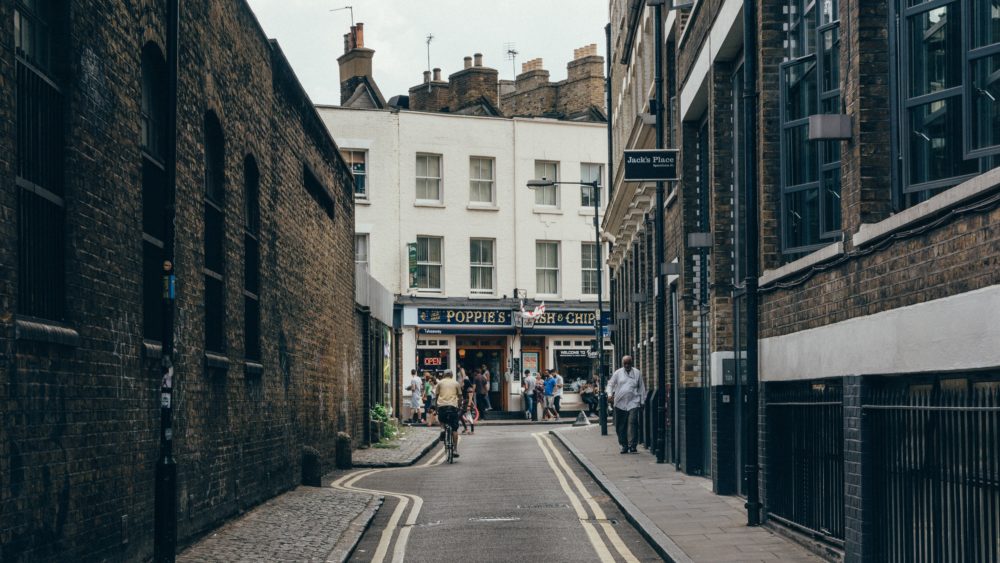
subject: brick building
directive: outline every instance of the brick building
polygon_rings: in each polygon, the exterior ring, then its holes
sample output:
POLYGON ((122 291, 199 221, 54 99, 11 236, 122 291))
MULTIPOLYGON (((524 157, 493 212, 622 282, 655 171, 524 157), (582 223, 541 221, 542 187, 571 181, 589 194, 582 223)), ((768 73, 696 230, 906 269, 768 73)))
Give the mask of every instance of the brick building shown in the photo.
MULTIPOLYGON (((167 92, 165 2, 100 3, 17 0, 0 4, 0 339, 0 560, 142 560, 152 554, 154 471, 159 449, 160 265, 164 246, 167 92)), ((352 177, 278 45, 266 38, 246 3, 241 2, 181 2, 177 117, 175 255, 176 288, 174 430, 178 477, 178 536, 182 545, 233 515, 300 483, 303 448, 316 448, 324 461, 332 458, 336 431, 361 435, 361 391, 354 298, 352 177)))
MULTIPOLYGON (((667 262, 678 261, 677 276, 670 276, 667 341, 669 456, 684 471, 710 477, 716 493, 746 495, 741 462, 751 447, 758 451, 763 518, 843 553, 846 560, 998 560, 1000 490, 995 479, 1000 369, 996 315, 1000 310, 1000 210, 1000 137, 996 55, 1000 50, 1000 12, 989 1, 957 0, 935 3, 854 0, 758 2, 756 42, 756 144, 758 210, 746 209, 742 107, 744 70, 741 0, 701 0, 685 10, 664 11, 664 70, 668 145, 681 149, 682 180, 668 192, 665 247, 667 262), (745 383, 746 293, 744 283, 748 258, 760 263, 759 443, 744 444, 740 422, 745 383), (759 212, 760 255, 746 257, 746 216, 759 212)), ((611 258, 613 299, 618 312, 616 347, 635 354, 647 374, 655 372, 652 352, 652 186, 622 183, 619 159, 605 229, 617 238, 611 258)), ((611 1, 613 151, 654 146, 654 131, 639 116, 648 112, 653 75, 654 10, 639 0, 611 1)))

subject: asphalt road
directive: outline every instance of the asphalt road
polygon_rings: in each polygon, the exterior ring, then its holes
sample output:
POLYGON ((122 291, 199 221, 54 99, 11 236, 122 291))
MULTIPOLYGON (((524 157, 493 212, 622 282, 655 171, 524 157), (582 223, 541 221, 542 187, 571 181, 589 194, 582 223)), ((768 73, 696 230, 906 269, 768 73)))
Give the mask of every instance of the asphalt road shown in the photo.
POLYGON ((480 427, 474 436, 461 436, 460 457, 451 465, 443 462, 443 449, 439 446, 414 467, 355 471, 336 481, 335 486, 378 492, 387 498, 353 554, 351 561, 403 562, 456 561, 465 563, 502 562, 660 561, 658 556, 559 442, 551 438, 543 428, 528 426, 480 427))

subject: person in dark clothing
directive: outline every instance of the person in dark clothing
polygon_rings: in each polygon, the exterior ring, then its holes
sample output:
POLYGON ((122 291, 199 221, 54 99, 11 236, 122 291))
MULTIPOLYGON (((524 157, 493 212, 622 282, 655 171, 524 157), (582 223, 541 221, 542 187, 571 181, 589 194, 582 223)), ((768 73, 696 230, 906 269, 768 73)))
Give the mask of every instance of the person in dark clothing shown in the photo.
POLYGON ((485 419, 486 413, 489 403, 488 404, 489 381, 486 375, 482 371, 477 371, 474 380, 476 404, 480 414, 480 419, 485 419))

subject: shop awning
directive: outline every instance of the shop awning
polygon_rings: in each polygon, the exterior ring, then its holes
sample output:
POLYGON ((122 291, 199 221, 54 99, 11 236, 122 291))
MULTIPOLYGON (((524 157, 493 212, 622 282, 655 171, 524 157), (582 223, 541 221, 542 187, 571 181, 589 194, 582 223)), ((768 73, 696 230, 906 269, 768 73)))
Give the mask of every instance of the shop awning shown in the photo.
POLYGON ((433 335, 439 334, 448 335, 507 335, 514 334, 514 328, 510 327, 498 328, 494 327, 486 328, 479 328, 464 326, 460 327, 418 327, 418 333, 433 335))

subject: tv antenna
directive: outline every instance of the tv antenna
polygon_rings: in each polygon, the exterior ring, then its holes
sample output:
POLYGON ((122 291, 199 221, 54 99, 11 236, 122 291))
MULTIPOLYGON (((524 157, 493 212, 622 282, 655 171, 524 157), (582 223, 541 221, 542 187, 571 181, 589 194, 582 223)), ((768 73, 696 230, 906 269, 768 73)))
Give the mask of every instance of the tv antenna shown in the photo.
POLYGON ((349 5, 343 7, 329 10, 331 12, 341 11, 346 10, 350 10, 351 22, 352 27, 355 25, 353 11, 353 7, 349 5))
MULTIPOLYGON (((430 47, 431 43, 434 38, 433 34, 429 33, 426 37, 427 64, 427 72, 429 73, 431 72, 430 51, 430 47)), ((428 92, 431 92, 431 83, 432 82, 428 81, 428 92)))
POLYGON ((515 43, 506 43, 504 47, 506 51, 506 58, 512 62, 512 70, 515 78, 517 74, 516 69, 516 59, 519 52, 515 48, 515 43))

